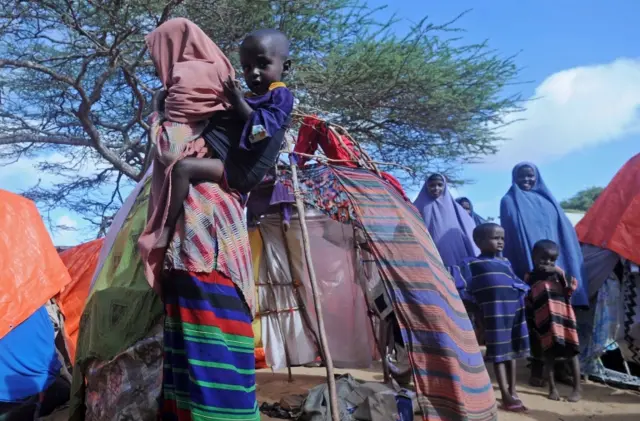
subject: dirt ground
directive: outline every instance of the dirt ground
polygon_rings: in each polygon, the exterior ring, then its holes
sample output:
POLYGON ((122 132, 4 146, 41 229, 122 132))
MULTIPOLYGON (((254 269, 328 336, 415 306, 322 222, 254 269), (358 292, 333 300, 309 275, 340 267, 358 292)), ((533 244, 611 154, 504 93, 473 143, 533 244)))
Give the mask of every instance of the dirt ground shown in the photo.
MULTIPOLYGON (((522 365, 519 369, 519 395, 529 410, 526 414, 518 414, 500 411, 499 416, 499 421, 640 421, 640 393, 621 390, 599 384, 588 382, 583 384, 583 400, 577 403, 571 403, 564 401, 556 402, 546 399, 546 389, 531 388, 527 384, 527 369, 522 365)), ((269 370, 260 370, 257 375, 257 391, 259 403, 279 401, 284 395, 303 394, 312 387, 325 381, 325 368, 293 368, 293 383, 289 383, 286 370, 273 373, 269 370)), ((382 371, 377 368, 366 370, 336 370, 340 373, 348 372, 356 378, 367 381, 382 381, 382 371)), ((570 387, 559 385, 561 396, 566 397, 569 393, 570 387)), ((262 415, 262 421, 275 421, 275 419, 262 415)), ((499 394, 494 382, 497 396, 499 394)), ((420 416, 415 419, 420 420, 420 416)))

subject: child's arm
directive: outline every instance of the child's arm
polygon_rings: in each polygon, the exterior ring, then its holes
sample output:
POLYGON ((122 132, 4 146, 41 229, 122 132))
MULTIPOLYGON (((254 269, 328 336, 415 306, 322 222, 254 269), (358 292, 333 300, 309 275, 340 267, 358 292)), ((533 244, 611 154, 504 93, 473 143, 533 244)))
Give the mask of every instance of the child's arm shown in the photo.
POLYGON ((246 117, 245 126, 239 144, 240 148, 246 150, 251 150, 253 144, 263 141, 267 141, 275 136, 284 129, 288 121, 293 110, 294 99, 292 93, 285 87, 279 87, 269 92, 268 96, 260 98, 257 102, 248 101, 236 96, 232 101, 239 104, 233 107, 248 107, 252 111, 246 110, 240 112, 246 117))
POLYGON ((508 259, 504 259, 506 265, 508 266, 510 275, 514 281, 514 287, 524 292, 525 294, 529 292, 530 288, 526 280, 527 278, 526 279, 527 274, 525 274, 525 280, 521 280, 515 273, 508 259))
POLYGON ((223 83, 225 94, 231 105, 238 115, 245 121, 249 120, 254 110, 247 103, 244 98, 244 95, 240 86, 239 82, 233 80, 230 75, 227 80, 223 83))
POLYGON ((560 268, 556 266, 556 272, 559 280, 565 292, 566 298, 570 298, 575 290, 577 289, 577 280, 574 276, 568 279, 564 271, 560 268))

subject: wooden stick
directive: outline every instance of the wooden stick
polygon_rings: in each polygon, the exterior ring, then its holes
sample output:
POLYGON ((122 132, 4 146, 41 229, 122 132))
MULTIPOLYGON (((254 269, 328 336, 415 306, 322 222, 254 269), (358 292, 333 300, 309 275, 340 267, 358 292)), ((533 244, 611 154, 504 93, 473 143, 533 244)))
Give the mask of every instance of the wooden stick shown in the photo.
MULTIPOLYGON (((337 396, 334 374, 333 363, 327 342, 323 316, 313 264, 312 260, 308 230, 306 223, 304 204, 301 197, 296 164, 291 160, 292 179, 299 221, 301 226, 304 253, 310 281, 317 321, 320 344, 325 359, 324 363, 326 368, 330 406, 332 421, 340 421, 337 396)), ((293 149, 289 140, 290 151, 293 149)))

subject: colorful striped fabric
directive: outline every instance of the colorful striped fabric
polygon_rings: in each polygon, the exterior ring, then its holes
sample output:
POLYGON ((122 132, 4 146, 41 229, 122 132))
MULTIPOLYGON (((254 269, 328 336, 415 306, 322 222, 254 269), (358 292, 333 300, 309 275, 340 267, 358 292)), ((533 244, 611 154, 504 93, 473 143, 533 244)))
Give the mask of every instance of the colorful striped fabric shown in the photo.
MULTIPOLYGON (((466 281, 465 293, 469 294, 473 301, 480 306, 480 312, 483 318, 484 336, 487 349, 485 360, 494 363, 498 363, 528 357, 530 348, 528 331, 525 310, 525 301, 529 288, 514 273, 508 260, 503 258, 481 256, 467 259, 461 267, 461 272, 466 281)), ((462 290, 460 295, 465 296, 462 290)))
POLYGON ((448 274, 417 210, 403 199, 392 187, 368 171, 331 167, 352 200, 356 215, 366 234, 379 265, 381 275, 390 289, 395 311, 410 358, 419 402, 425 421, 491 421, 497 419, 495 396, 472 326, 453 281, 448 274))
POLYGON ((573 277, 568 281, 564 275, 539 273, 534 271, 525 275, 525 282, 531 286, 531 290, 529 294, 529 307, 532 314, 535 335, 539 341, 543 355, 555 357, 572 357, 579 354, 579 340, 577 330, 576 316, 570 301, 571 295, 577 288, 577 280, 573 277))
POLYGON ((237 288, 230 279, 218 272, 207 274, 197 274, 181 271, 172 271, 163 286, 166 310, 164 336, 165 349, 162 416, 162 421, 258 421, 260 417, 256 399, 254 341, 250 314, 237 288))
POLYGON ((253 313, 255 309, 255 289, 248 232, 243 209, 238 200, 215 183, 201 183, 190 188, 189 196, 184 202, 184 211, 176 226, 176 231, 165 256, 165 265, 167 269, 174 269, 188 272, 207 273, 217 270, 231 279, 242 292, 242 296, 253 313))

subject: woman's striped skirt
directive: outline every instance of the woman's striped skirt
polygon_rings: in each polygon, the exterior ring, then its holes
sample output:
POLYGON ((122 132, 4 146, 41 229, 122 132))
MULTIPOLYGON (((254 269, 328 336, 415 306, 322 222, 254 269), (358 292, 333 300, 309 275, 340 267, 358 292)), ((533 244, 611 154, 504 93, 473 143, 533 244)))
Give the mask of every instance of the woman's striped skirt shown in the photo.
POLYGON ((260 417, 256 399, 254 341, 250 314, 239 291, 230 279, 217 271, 209 274, 193 273, 173 270, 163 284, 166 313, 164 335, 165 358, 164 362, 163 397, 161 416, 162 421, 206 421, 226 421, 230 420, 257 421, 260 417))

